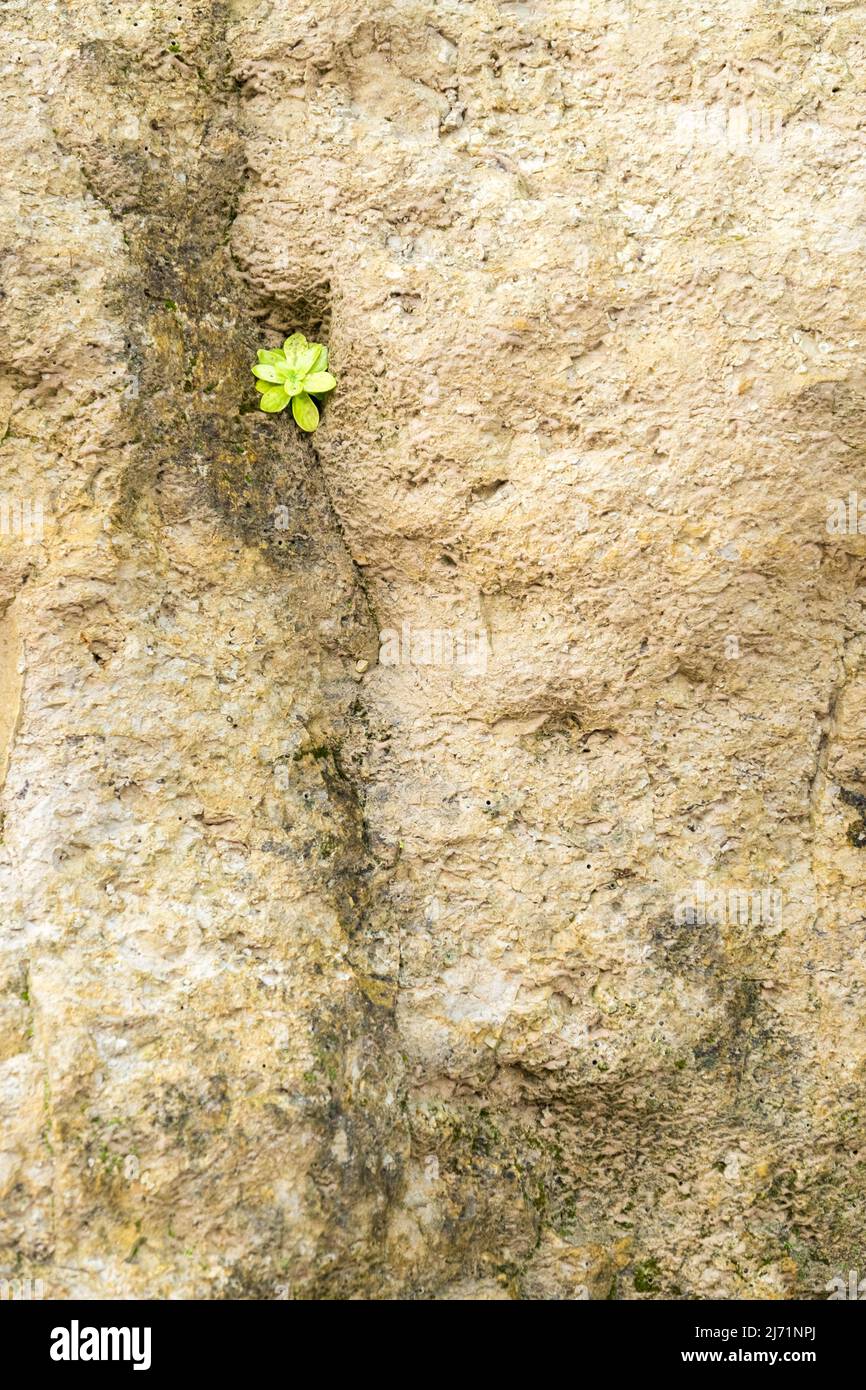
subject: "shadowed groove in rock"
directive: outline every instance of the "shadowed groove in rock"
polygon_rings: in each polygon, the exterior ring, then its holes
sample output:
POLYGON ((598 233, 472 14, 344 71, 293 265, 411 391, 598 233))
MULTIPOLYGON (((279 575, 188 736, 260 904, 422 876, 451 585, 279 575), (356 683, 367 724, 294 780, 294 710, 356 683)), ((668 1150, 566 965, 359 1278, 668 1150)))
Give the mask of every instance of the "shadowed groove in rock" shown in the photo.
MULTIPOLYGON (((313 1009, 308 1023, 328 1064, 305 1104, 305 1122, 319 1134, 319 1158, 310 1164, 308 1219, 331 1255, 308 1268, 287 1266, 282 1251, 286 1227, 263 1210, 250 1209, 249 1224, 261 1224, 260 1249, 237 1259, 223 1296, 248 1297, 284 1278, 296 1297, 384 1293, 391 1277, 376 1251, 383 1241, 387 1210, 400 1190, 404 1124, 398 1106, 400 1067, 391 1018, 395 982, 368 958, 368 943, 383 926, 377 906, 390 872, 369 852, 357 766, 364 746, 364 712, 349 666, 376 651, 376 635, 362 585, 340 536, 311 441, 301 435, 290 418, 259 413, 249 366, 261 341, 261 306, 233 269, 227 242, 245 171, 236 110, 237 94, 224 37, 226 8, 212 6, 203 31, 191 22, 183 42, 194 45, 194 61, 181 63, 157 34, 140 53, 100 39, 83 44, 79 60, 84 89, 136 114, 158 154, 107 135, 81 142, 70 118, 57 137, 79 159, 89 190, 122 226, 129 258, 116 277, 114 308, 126 325, 135 387, 128 410, 129 459, 113 525, 143 542, 157 525, 175 528, 210 517, 242 546, 265 557, 285 606, 287 639, 306 653, 316 711, 289 775, 323 806, 328 830, 318 857, 305 856, 299 871, 341 921, 357 986, 337 1018, 313 1009), (347 1258, 361 1237, 368 1243, 367 1259, 347 1258), (273 524, 277 506, 289 511, 288 529, 273 524), (346 1135, 347 1162, 334 1137, 346 1135)), ((300 325, 293 316, 312 301, 301 288, 296 304, 278 310, 287 328, 315 328, 327 320, 327 299, 300 325)), ((178 1137, 191 1134, 197 1098, 193 1082, 185 1101, 178 1137)), ((291 866, 298 851, 275 842, 272 847, 291 866)), ((273 1149, 274 1177, 279 1175, 279 1151, 273 1149)), ((273 1112, 274 1134, 285 1122, 273 1112)))

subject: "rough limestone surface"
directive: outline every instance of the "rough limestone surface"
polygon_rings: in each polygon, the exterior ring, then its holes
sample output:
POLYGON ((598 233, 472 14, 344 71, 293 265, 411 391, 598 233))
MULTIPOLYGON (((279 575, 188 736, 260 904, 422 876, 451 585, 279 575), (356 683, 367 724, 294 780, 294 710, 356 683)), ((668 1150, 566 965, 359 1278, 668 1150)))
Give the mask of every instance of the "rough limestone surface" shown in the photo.
POLYGON ((866 387, 866 5, 848 0, 329 0, 285 5, 266 0, 7 0, 3 6, 0 327, 0 1278, 41 1279, 51 1297, 565 1299, 826 1297, 827 1281, 863 1263, 866 934, 866 658, 864 618, 866 387), (328 343, 339 385, 314 436, 258 411, 248 363, 294 329, 328 343))

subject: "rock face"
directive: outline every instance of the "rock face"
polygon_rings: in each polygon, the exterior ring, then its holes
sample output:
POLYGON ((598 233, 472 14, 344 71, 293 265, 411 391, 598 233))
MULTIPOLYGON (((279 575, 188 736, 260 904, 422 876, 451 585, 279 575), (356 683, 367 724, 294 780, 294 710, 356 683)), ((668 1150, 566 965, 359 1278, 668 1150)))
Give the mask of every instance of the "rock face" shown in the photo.
POLYGON ((0 1277, 42 1279, 50 1297, 347 1298, 815 1298, 862 1259, 866 827, 864 353, 866 5, 735 1, 320 0, 318 5, 8 1, 4 7, 0 521, 0 901, 0 1277), (296 328, 329 343, 339 386, 315 436, 256 411, 249 361, 296 328))

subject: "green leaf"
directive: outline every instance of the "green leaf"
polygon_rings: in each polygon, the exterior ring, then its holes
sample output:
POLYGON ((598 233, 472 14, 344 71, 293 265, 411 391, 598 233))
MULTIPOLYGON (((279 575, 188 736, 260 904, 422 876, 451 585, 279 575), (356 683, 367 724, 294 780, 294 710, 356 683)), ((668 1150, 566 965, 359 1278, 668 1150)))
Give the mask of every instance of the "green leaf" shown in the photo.
POLYGON ((322 345, 316 344, 311 344, 318 349, 318 355, 311 370, 315 372, 321 372, 326 370, 328 366, 329 356, 328 348, 322 345))
POLYGON ((306 344, 298 350, 296 368, 303 376, 312 371, 319 355, 319 349, 318 345, 312 344, 306 344))
POLYGON ((323 394, 334 389, 336 385, 336 380, 333 375, 325 371, 319 371, 308 375, 304 378, 303 387, 305 391, 315 394, 323 394))
POLYGON ((285 354, 282 349, 274 349, 270 350, 262 349, 257 350, 257 358, 260 363, 265 363, 274 365, 285 362, 285 354))
POLYGON ((307 341, 304 335, 300 333, 295 333, 285 340, 284 345, 284 350, 287 363, 291 366, 296 366, 298 357, 300 353, 307 345, 307 341))
POLYGON ((263 393, 274 388, 270 383, 258 380, 254 383, 257 391, 263 393))
POLYGON ((261 410, 271 413, 275 413, 281 411, 287 407, 289 398, 284 390, 281 386, 274 386, 261 396, 260 403, 261 410))
POLYGON ((283 373, 279 371, 276 366, 269 364, 258 364, 251 367, 251 370, 254 376, 261 380, 275 384, 281 383, 283 379, 283 373))
POLYGON ((319 422, 319 412, 315 403, 305 391, 292 398, 292 410, 294 418, 299 427, 306 432, 314 432, 319 422))

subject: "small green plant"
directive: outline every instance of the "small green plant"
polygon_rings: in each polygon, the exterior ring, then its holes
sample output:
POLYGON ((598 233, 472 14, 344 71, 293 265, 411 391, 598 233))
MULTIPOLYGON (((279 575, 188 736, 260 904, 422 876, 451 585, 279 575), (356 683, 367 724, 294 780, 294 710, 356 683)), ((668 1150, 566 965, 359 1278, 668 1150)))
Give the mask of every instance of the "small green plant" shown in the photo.
POLYGON ((256 388, 260 393, 260 409, 270 413, 281 412, 291 402, 294 419, 301 429, 307 432, 313 432, 319 423, 319 412, 315 398, 320 398, 335 388, 336 380, 328 370, 328 348, 316 343, 308 343, 303 333, 295 333, 286 339, 282 349, 259 349, 257 353, 258 362, 250 368, 257 379, 256 388))

